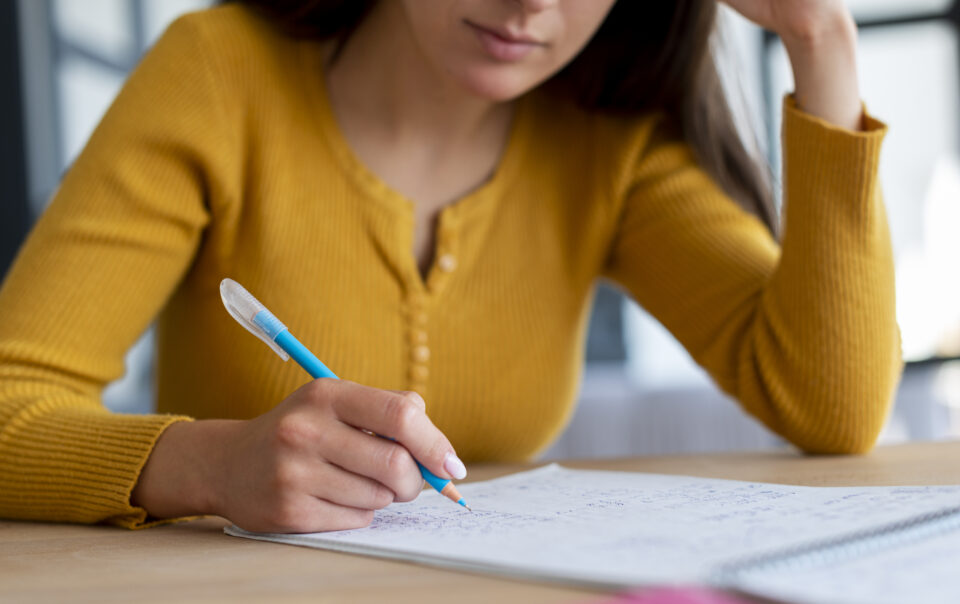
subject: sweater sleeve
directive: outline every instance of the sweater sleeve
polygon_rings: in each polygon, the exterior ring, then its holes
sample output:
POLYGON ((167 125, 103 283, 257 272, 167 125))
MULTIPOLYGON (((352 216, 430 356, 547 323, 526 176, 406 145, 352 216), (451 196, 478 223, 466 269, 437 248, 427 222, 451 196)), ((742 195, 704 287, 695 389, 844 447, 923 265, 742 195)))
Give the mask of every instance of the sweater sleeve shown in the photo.
POLYGON ((902 366, 898 326, 895 319, 894 274, 890 237, 877 176, 880 148, 887 126, 864 113, 864 131, 853 133, 800 111, 790 95, 784 100, 784 229, 779 247, 760 221, 742 210, 698 166, 689 147, 672 136, 654 136, 641 154, 629 186, 625 188, 618 229, 604 274, 620 284, 671 332, 723 390, 735 397, 747 412, 806 452, 860 453, 871 449, 887 417, 902 366))
POLYGON ((122 375, 125 352, 152 321, 190 265, 210 214, 210 200, 223 194, 223 163, 227 146, 211 80, 215 72, 207 66, 198 26, 187 16, 174 23, 139 64, 60 185, 50 205, 32 231, 0 289, 0 517, 69 522, 108 522, 134 528, 147 522, 147 512, 130 504, 130 494, 157 438, 169 424, 189 418, 157 415, 122 415, 109 413, 99 401, 105 384, 122 375))

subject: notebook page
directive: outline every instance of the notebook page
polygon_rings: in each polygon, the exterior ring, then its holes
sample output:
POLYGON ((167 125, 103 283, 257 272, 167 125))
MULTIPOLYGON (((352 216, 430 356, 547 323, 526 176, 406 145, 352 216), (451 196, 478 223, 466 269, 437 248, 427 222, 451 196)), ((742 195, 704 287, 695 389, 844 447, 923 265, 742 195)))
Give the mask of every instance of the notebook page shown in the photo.
POLYGON ((960 486, 906 487, 809 487, 638 473, 572 470, 553 465, 489 481, 462 485, 458 488, 474 510, 472 514, 433 491, 425 491, 413 502, 392 505, 377 512, 371 525, 365 529, 300 535, 253 534, 231 526, 226 532, 239 536, 515 576, 614 587, 659 583, 710 582, 723 564, 781 548, 799 545, 949 507, 960 500, 960 486))

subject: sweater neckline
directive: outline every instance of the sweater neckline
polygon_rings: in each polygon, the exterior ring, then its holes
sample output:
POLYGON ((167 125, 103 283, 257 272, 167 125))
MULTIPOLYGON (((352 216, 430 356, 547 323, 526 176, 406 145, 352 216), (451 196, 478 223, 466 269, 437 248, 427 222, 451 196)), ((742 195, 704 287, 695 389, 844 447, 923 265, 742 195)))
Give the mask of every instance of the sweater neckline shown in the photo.
MULTIPOLYGON (((387 205, 391 209, 411 214, 416 202, 391 187, 366 165, 354 152, 342 131, 333 109, 326 83, 323 44, 315 41, 306 40, 301 43, 300 57, 306 83, 314 109, 313 114, 323 134, 322 138, 335 157, 347 176, 371 198, 387 205)), ((529 120, 528 111, 529 93, 517 99, 506 145, 492 174, 477 187, 445 205, 440 211, 441 220, 458 221, 464 216, 486 208, 491 211, 495 201, 501 197, 498 192, 504 189, 518 171, 523 141, 529 120)))

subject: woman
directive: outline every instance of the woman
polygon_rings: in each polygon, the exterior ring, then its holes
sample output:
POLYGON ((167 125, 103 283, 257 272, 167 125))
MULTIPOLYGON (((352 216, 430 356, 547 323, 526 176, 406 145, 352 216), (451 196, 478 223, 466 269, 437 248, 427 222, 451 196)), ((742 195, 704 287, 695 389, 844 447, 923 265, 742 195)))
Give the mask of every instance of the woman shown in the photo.
POLYGON ((197 514, 219 514, 252 531, 316 531, 364 526, 377 508, 416 497, 422 485, 414 457, 442 478, 463 478, 465 461, 528 459, 552 440, 571 413, 592 283, 602 275, 618 283, 673 332, 702 366, 755 417, 805 451, 860 452, 871 448, 885 418, 899 370, 890 243, 875 172, 885 126, 864 114, 856 84, 855 27, 841 0, 729 0, 736 10, 782 36, 791 59, 797 91, 784 102, 786 225, 781 248, 774 239, 769 195, 730 123, 706 44, 717 7, 709 0, 652 3, 606 0, 325 1, 231 3, 177 20, 138 67, 68 174, 5 281, 0 302, 0 516, 135 526, 197 514), (296 365, 278 363, 267 348, 236 325, 220 305, 218 283, 227 275, 246 285, 336 372, 352 381, 307 380, 296 365), (123 353, 154 318, 158 323, 158 416, 112 416, 97 401, 103 385, 121 374, 123 353))

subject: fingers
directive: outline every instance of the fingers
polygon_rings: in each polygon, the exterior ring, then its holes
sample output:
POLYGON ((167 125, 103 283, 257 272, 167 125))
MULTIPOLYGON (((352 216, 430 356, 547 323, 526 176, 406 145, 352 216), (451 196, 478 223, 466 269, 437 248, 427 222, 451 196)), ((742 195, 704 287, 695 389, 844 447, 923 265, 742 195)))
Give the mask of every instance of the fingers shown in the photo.
POLYGON ((301 519, 306 525, 302 530, 290 531, 286 532, 317 532, 318 530, 329 531, 354 529, 366 527, 373 521, 374 511, 369 509, 361 509, 342 506, 320 499, 314 498, 310 510, 301 519))
POLYGON ((291 496, 270 514, 258 516, 249 520, 245 519, 231 518, 234 523, 246 530, 256 532, 289 533, 304 533, 362 528, 368 526, 373 518, 373 510, 348 507, 305 494, 291 496))
POLYGON ((419 407, 422 411, 426 412, 426 404, 422 396, 418 393, 414 391, 394 390, 386 390, 389 392, 396 393, 394 394, 409 396, 412 402, 419 407))
MULTIPOLYGON (((322 470, 318 471, 314 484, 306 487, 308 492, 319 498, 341 506, 366 510, 383 509, 395 500, 395 492, 383 484, 374 479, 351 472, 331 464, 323 464, 322 470)), ((418 473, 417 478, 418 488, 422 481, 418 473)))
POLYGON ((417 393, 400 393, 372 388, 342 380, 331 400, 336 415, 342 422, 357 428, 366 429, 391 438, 403 445, 415 458, 437 476, 443 478, 463 478, 466 474, 466 469, 456 455, 450 442, 425 414, 422 399, 417 393))
POLYGON ((370 524, 374 511, 396 500, 409 501, 421 492, 424 482, 411 450, 418 452, 437 475, 444 476, 443 462, 452 452, 452 446, 426 417, 424 399, 416 393, 386 391, 334 379, 316 379, 300 387, 270 411, 252 420, 240 422, 223 449, 221 495, 215 503, 217 512, 247 530, 267 532, 311 532, 357 528, 370 524), (365 429, 400 440, 396 442, 366 433, 365 429))
POLYGON ((345 424, 341 424, 337 427, 331 428, 324 437, 326 446, 322 456, 330 462, 350 473, 370 478, 391 492, 391 500, 408 501, 415 499, 422 489, 423 479, 417 466, 409 451, 401 445, 383 438, 365 433, 345 424))

